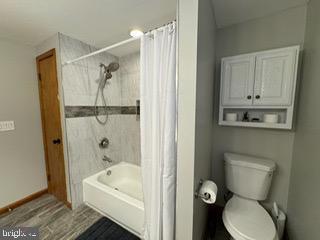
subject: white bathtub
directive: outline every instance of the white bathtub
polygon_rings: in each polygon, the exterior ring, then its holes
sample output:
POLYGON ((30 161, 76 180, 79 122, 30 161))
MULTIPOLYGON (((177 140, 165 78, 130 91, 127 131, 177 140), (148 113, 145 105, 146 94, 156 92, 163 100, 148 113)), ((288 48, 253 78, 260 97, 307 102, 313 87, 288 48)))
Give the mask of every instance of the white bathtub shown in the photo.
POLYGON ((141 173, 140 167, 129 163, 122 162, 117 164, 83 180, 83 198, 85 203, 92 208, 111 219, 126 229, 141 238, 141 234, 144 221, 144 207, 142 190, 141 173), (110 175, 106 174, 109 170, 110 175))

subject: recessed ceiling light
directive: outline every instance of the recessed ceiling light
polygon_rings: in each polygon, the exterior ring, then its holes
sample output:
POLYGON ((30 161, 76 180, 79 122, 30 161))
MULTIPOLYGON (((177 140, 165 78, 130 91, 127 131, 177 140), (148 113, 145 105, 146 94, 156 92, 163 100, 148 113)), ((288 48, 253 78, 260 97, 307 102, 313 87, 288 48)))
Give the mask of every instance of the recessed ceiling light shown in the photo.
POLYGON ((134 29, 130 31, 130 35, 135 38, 141 37, 143 34, 144 33, 140 30, 138 29, 134 29))

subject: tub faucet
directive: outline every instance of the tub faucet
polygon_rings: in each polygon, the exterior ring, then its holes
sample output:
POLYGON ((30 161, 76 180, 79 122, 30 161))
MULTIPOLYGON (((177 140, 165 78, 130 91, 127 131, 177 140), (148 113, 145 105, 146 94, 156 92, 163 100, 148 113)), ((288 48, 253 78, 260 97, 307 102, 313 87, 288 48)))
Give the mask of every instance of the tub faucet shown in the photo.
POLYGON ((101 139, 100 144, 99 142, 99 146, 101 149, 105 149, 108 148, 109 144, 110 143, 108 138, 104 137, 106 138, 101 139))
POLYGON ((104 162, 112 163, 112 159, 108 157, 105 155, 104 155, 102 159, 104 162))

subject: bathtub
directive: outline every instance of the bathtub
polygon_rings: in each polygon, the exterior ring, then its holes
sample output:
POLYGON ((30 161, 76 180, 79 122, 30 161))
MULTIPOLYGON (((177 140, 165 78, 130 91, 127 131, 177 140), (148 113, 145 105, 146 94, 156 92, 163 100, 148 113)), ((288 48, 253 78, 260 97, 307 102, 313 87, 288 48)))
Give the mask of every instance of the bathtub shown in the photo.
POLYGON ((99 212, 123 227, 137 236, 141 238, 142 229, 144 221, 144 207, 142 190, 141 173, 140 167, 129 163, 121 162, 83 180, 83 197, 85 204, 99 212))

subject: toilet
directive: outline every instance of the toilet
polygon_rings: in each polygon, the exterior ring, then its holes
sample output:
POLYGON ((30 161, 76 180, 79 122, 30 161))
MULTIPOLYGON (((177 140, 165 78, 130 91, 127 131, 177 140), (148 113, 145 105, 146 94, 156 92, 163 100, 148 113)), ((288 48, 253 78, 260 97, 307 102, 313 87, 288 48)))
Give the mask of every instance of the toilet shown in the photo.
POLYGON ((233 197, 228 201, 223 211, 223 222, 227 230, 231 236, 231 240, 278 240, 278 237, 275 225, 271 217, 265 209, 258 202, 266 199, 271 183, 272 177, 276 167, 275 163, 271 160, 249 156, 231 153, 225 153, 224 156, 225 165, 226 185, 229 190, 233 193, 233 197))

